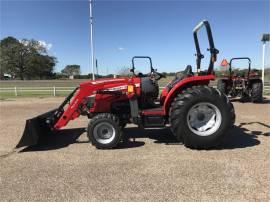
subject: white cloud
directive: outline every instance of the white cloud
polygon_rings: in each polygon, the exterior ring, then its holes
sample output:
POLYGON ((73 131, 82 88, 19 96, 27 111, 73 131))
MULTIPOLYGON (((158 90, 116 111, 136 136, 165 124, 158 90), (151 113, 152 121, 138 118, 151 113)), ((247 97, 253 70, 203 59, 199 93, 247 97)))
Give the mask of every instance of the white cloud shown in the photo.
POLYGON ((19 40, 19 42, 25 46, 27 46, 29 43, 29 41, 25 40, 19 40))
MULTIPOLYGON (((38 46, 44 47, 46 50, 50 50, 52 48, 52 44, 50 43, 48 43, 42 40, 38 40, 38 46)), ((26 46, 30 43, 29 42, 28 40, 19 40, 20 43, 26 46)))
POLYGON ((125 49, 125 48, 120 46, 121 47, 116 48, 120 51, 126 50, 125 49))
POLYGON ((42 46, 48 50, 50 50, 52 48, 52 44, 50 43, 45 42, 45 41, 40 40, 38 41, 40 45, 41 46, 42 46))

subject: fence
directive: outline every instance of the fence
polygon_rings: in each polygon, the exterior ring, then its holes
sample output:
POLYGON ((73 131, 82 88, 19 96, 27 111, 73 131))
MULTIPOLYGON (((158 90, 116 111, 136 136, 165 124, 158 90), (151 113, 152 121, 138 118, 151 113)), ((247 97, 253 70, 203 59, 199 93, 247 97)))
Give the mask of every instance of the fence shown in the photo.
POLYGON ((3 95, 23 96, 32 95, 44 95, 59 96, 67 94, 67 93, 72 91, 76 88, 74 87, 55 87, 57 86, 49 87, 20 87, 14 86, 16 87, 12 87, 0 88, 0 96, 3 95))
MULTIPOLYGON (((49 87, 18 87, 16 86, 14 87, 0 88, 0 96, 21 96, 38 95, 57 96, 64 96, 75 89, 75 87, 55 87, 57 86, 49 87)), ((270 93, 270 85, 268 86, 269 85, 265 86, 264 87, 264 92, 266 93, 270 93)), ((160 87, 160 89, 163 89, 165 87, 160 87)))

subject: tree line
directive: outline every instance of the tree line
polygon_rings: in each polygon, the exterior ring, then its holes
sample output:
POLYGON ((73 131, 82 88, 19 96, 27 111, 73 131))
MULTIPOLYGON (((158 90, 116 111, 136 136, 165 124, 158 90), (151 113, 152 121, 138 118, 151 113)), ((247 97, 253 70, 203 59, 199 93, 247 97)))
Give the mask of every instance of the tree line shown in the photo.
POLYGON ((11 75, 13 79, 14 78, 18 78, 22 80, 29 79, 51 79, 59 77, 63 77, 76 76, 81 74, 80 69, 80 65, 68 65, 59 73, 54 72, 54 68, 57 62, 57 58, 48 54, 48 51, 44 44, 39 41, 32 39, 24 39, 20 40, 10 36, 5 38, 0 41, 0 75, 1 79, 5 74, 11 75))

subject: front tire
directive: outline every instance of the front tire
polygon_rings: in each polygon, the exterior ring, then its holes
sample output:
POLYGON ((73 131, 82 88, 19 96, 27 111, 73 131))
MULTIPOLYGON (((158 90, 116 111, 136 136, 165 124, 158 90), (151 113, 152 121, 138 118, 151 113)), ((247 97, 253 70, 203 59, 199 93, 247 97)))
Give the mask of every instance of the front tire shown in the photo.
POLYGON ((121 126, 119 125, 119 121, 118 117, 112 114, 108 113, 103 113, 95 116, 90 122, 88 126, 87 135, 90 141, 96 148, 101 149, 108 149, 113 148, 117 146, 121 139, 122 133, 121 126))
POLYGON ((235 119, 235 115, 233 106, 225 95, 219 91, 213 88, 206 86, 195 86, 188 89, 182 93, 177 96, 172 104, 171 109, 171 116, 170 118, 172 130, 175 134, 178 140, 182 140, 185 146, 190 148, 201 149, 208 149, 219 145, 221 141, 226 134, 226 132, 234 123, 235 119))
POLYGON ((217 89, 222 92, 222 93, 227 94, 227 86, 225 81, 220 79, 219 81, 218 79, 217 85, 217 89))

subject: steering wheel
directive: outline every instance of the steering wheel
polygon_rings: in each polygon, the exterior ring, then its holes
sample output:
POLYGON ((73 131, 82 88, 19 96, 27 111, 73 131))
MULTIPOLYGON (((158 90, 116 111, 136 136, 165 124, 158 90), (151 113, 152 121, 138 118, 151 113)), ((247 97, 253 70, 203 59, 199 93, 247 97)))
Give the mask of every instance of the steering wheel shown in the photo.
POLYGON ((150 77, 156 80, 157 81, 161 79, 162 78, 166 78, 166 76, 165 75, 155 71, 154 71, 150 73, 150 77))

